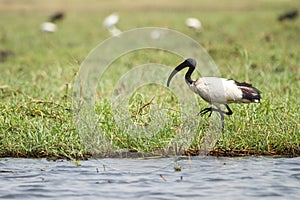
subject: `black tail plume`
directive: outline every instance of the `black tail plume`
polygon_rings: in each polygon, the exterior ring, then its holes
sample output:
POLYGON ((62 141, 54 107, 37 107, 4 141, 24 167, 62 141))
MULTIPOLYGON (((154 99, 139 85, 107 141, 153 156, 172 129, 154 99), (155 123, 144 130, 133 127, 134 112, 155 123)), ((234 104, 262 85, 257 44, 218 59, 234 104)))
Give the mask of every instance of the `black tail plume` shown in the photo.
POLYGON ((251 84, 244 82, 241 83, 236 81, 236 85, 240 88, 243 94, 243 99, 248 100, 251 102, 254 102, 259 103, 261 99, 261 91, 251 85, 251 84))

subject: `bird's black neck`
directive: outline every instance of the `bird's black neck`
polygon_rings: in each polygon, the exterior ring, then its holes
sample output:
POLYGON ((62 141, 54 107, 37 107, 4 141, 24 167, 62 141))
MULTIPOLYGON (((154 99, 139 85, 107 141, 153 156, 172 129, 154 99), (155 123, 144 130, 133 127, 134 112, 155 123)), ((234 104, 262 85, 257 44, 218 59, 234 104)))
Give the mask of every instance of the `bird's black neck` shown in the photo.
POLYGON ((191 79, 191 75, 195 69, 195 67, 189 67, 189 68, 186 74, 185 75, 185 79, 187 84, 192 84, 193 80, 191 79))

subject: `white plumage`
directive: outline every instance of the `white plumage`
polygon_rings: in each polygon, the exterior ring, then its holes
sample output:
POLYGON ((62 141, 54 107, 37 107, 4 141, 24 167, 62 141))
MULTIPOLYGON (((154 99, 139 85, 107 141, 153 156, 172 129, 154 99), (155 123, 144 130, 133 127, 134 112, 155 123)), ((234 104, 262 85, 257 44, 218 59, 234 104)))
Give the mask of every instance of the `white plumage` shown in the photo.
POLYGON ((119 15, 116 13, 112 13, 112 14, 106 17, 103 22, 103 26, 107 28, 112 27, 110 26, 114 26, 118 23, 119 19, 119 15))
POLYGON ((242 85, 242 83, 239 83, 233 80, 225 79, 226 78, 208 77, 204 77, 198 79, 190 84, 189 85, 190 89, 194 92, 198 94, 206 101, 212 104, 219 104, 240 103, 244 103, 259 102, 259 98, 250 99, 244 98, 243 94, 243 90, 248 90, 251 95, 255 96, 257 95, 257 91, 252 88, 247 87, 242 85))
POLYGON ((234 102, 240 100, 242 100, 242 91, 237 88, 234 81, 232 80, 228 80, 223 78, 209 77, 203 77, 205 78, 200 78, 190 84, 189 85, 192 91, 193 91, 198 94, 206 101, 213 104, 225 104, 230 102, 234 102))
POLYGON ((119 19, 119 15, 116 13, 112 13, 112 14, 106 17, 103 22, 103 26, 107 29, 112 36, 119 36, 122 32, 121 30, 116 27, 117 22, 118 24, 119 19))
POLYGON ((216 107, 216 108, 211 107, 201 110, 200 113, 202 115, 210 112, 209 117, 213 111, 220 113, 222 121, 222 129, 224 126, 224 114, 229 115, 233 113, 227 104, 234 103, 259 103, 261 98, 259 90, 248 83, 244 82, 241 83, 234 80, 227 79, 223 78, 213 77, 203 77, 198 79, 194 81, 191 79, 191 75, 195 69, 196 65, 196 61, 192 58, 188 58, 182 63, 177 66, 170 75, 167 82, 167 86, 169 86, 171 80, 176 73, 183 69, 187 67, 189 68, 185 76, 186 82, 192 91, 197 94, 203 99, 207 102, 216 107), (224 104, 228 111, 223 111, 220 106, 224 104))
POLYGON ((200 21, 196 18, 187 18, 185 22, 188 27, 193 29, 197 31, 201 31, 202 25, 200 21))
POLYGON ((40 29, 42 32, 48 32, 52 33, 56 31, 57 29, 56 25, 54 23, 50 22, 45 22, 41 24, 40 29))

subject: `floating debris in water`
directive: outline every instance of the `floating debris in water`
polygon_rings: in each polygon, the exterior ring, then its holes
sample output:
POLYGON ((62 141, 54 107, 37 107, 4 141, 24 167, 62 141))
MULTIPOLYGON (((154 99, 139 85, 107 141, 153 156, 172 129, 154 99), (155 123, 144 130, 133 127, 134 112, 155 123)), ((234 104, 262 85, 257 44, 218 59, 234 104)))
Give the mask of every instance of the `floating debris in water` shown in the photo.
POLYGON ((177 171, 181 171, 182 170, 181 165, 176 165, 175 167, 174 165, 174 170, 177 171))
POLYGON ((162 180, 166 182, 167 180, 161 173, 160 176, 162 179, 162 180))
POLYGON ((0 173, 14 173, 14 171, 6 170, 0 170, 0 173))

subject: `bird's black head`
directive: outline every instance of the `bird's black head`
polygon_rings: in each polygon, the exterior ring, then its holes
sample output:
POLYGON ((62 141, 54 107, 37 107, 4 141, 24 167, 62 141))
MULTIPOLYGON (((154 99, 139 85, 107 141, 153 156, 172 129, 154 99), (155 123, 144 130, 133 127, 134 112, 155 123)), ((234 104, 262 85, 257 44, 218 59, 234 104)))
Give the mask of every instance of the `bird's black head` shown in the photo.
POLYGON ((196 66, 196 60, 192 58, 189 58, 187 59, 176 67, 172 72, 169 77, 167 82, 167 86, 169 87, 171 79, 180 71, 185 68, 188 67, 190 68, 187 73, 186 72, 185 79, 189 82, 193 81, 191 79, 191 74, 194 70, 196 66))

